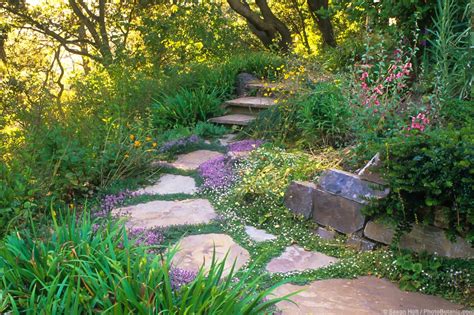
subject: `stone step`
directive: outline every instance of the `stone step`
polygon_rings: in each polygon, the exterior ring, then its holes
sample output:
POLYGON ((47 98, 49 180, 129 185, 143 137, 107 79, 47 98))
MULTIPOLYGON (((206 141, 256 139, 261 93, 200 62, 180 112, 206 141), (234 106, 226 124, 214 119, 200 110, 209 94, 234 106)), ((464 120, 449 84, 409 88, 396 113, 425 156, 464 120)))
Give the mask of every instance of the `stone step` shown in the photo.
POLYGON ((255 119, 255 117, 250 115, 238 114, 229 114, 231 115, 226 115, 209 119, 208 121, 214 123, 220 124, 237 125, 245 126, 247 125, 255 119))
POLYGON ((275 104, 276 99, 268 97, 241 97, 243 98, 239 98, 231 100, 226 101, 225 104, 228 108, 229 106, 242 107, 256 109, 267 109, 270 107, 275 105, 276 103, 275 104))

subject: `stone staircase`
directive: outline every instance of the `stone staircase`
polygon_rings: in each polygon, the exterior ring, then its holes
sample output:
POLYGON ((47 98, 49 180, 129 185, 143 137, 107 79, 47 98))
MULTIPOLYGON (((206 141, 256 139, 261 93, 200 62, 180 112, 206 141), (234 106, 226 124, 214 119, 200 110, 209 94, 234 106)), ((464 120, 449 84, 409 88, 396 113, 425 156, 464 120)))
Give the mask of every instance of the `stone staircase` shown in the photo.
POLYGON ((251 81, 246 84, 246 90, 257 96, 247 96, 245 95, 235 99, 224 102, 223 106, 226 111, 226 115, 209 119, 209 122, 218 124, 246 126, 253 121, 260 112, 276 105, 276 100, 274 91, 278 89, 278 84, 272 83, 267 83, 259 81, 251 81), (270 95, 271 97, 265 96, 270 95))

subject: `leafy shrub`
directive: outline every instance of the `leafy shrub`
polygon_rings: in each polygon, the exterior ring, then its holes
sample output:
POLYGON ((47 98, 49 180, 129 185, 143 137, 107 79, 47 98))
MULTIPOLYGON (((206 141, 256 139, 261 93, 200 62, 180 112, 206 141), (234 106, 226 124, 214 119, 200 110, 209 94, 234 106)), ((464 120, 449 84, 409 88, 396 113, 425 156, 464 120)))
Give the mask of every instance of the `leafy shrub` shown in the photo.
POLYGON ((272 107, 259 113, 255 120, 251 122, 245 131, 254 138, 259 138, 269 140, 277 144, 289 144, 297 140, 296 117, 296 106, 293 106, 289 100, 284 100, 280 105, 272 107))
POLYGON ((303 94, 296 99, 294 105, 298 107, 296 125, 303 138, 304 144, 308 146, 323 145, 341 146, 345 143, 349 136, 351 111, 349 105, 340 88, 332 83, 325 82, 317 84, 314 89, 307 94, 303 94))
POLYGON ((216 125, 211 123, 203 122, 198 122, 195 127, 194 129, 194 133, 200 137, 209 138, 221 136, 229 132, 228 128, 224 127, 226 126, 216 125))
POLYGON ((149 314, 156 313, 189 314, 187 313, 256 314, 263 312, 282 299, 263 300, 272 290, 260 292, 257 289, 259 279, 250 280, 247 273, 243 272, 238 282, 234 277, 232 270, 229 276, 223 277, 224 263, 219 263, 213 260, 208 273, 203 270, 190 276, 182 272, 169 269, 174 250, 169 251, 163 256, 148 253, 149 247, 139 246, 135 240, 131 239, 122 223, 110 222, 97 226, 97 222, 91 222, 86 215, 79 221, 72 215, 58 221, 53 211, 54 228, 50 235, 45 235, 36 240, 29 232, 17 233, 10 235, 0 243, 0 290, 7 300, 1 303, 1 312, 62 313, 72 313, 76 314, 101 312, 149 314))
POLYGON ((220 106, 223 100, 221 94, 215 89, 200 88, 195 90, 181 89, 178 93, 171 95, 165 95, 153 104, 153 118, 155 126, 159 128, 164 129, 180 126, 193 126, 200 121, 205 121, 211 117, 219 115, 223 111, 220 106))
POLYGON ((377 203, 376 207, 372 209, 367 213, 387 215, 392 218, 401 226, 415 222, 432 222, 436 211, 441 211, 449 225, 451 235, 455 233, 468 237, 469 241, 474 241, 474 175, 474 140, 472 127, 459 130, 435 130, 422 133, 415 131, 388 140, 382 154, 385 167, 383 174, 392 190, 389 197, 377 203))
POLYGON ((469 289, 472 285, 472 275, 473 267, 469 260, 456 260, 422 254, 423 255, 417 255, 401 253, 393 263, 398 271, 395 279, 399 281, 401 289, 412 291, 420 291, 429 294, 443 294, 444 296, 457 295, 461 292, 469 292, 469 289))
POLYGON ((466 127, 473 124, 474 116, 474 107, 472 101, 468 101, 456 99, 450 99, 442 102, 439 114, 440 116, 441 124, 445 126, 450 125, 454 127, 459 128, 466 127))
POLYGON ((14 217, 27 214, 25 212, 34 208, 37 206, 34 200, 38 192, 38 187, 31 176, 31 170, 27 167, 22 167, 16 162, 12 160, 12 165, 8 165, 4 162, 0 161, 0 234, 1 236, 8 228, 9 224, 14 217))

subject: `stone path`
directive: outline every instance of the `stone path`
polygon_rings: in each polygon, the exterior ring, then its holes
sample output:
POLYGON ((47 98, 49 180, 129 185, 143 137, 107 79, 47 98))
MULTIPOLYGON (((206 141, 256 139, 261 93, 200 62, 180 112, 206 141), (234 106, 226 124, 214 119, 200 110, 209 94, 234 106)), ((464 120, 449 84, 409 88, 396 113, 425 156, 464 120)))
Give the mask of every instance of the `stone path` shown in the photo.
POLYGON ((126 207, 119 208, 112 211, 113 214, 124 215, 129 216, 129 224, 133 226, 138 226, 146 228, 161 227, 166 227, 174 225, 188 225, 209 223, 218 216, 207 199, 187 199, 189 200, 169 201, 158 200, 126 207))
POLYGON ((214 252, 215 250, 215 257, 217 261, 222 261, 227 256, 225 263, 224 275, 228 275, 235 260, 235 270, 240 269, 250 258, 249 252, 234 242, 232 238, 225 234, 203 234, 201 235, 194 235, 183 238, 178 244, 179 250, 173 259, 173 264, 177 267, 195 271, 199 269, 200 266, 204 264, 206 269, 210 266, 214 252))
POLYGON ((294 271, 302 271, 310 269, 317 269, 329 266, 337 261, 337 259, 318 252, 308 251, 298 246, 294 245, 293 246, 287 247, 283 253, 278 257, 272 259, 267 265, 266 270, 271 273, 284 273, 294 271))
POLYGON ((141 189, 136 192, 142 194, 153 194, 157 195, 174 194, 193 194, 197 192, 196 183, 193 177, 187 176, 168 174, 164 174, 159 180, 156 184, 141 189))
POLYGON ((173 162, 168 164, 168 166, 183 170, 193 171, 198 169, 201 164, 217 157, 222 156, 222 153, 214 151, 206 150, 199 150, 186 154, 178 155, 177 159, 173 162))
POLYGON ((309 285, 303 286, 288 284, 281 286, 274 291, 275 296, 283 296, 301 289, 305 290, 290 298, 296 305, 290 302, 284 301, 277 304, 283 315, 336 314, 409 314, 407 310, 416 310, 420 312, 412 314, 427 314, 422 310, 459 310, 463 306, 451 303, 441 298, 418 293, 401 291, 396 285, 387 280, 368 276, 352 280, 344 279, 332 279, 313 282, 309 285))
POLYGON ((251 226, 245 226, 245 231, 250 238, 251 239, 256 242, 262 242, 276 239, 277 237, 264 231, 251 226))
MULTIPOLYGON (((304 286, 285 284, 274 291, 274 296, 283 296, 303 289, 290 299, 297 304, 284 301, 277 305, 283 314, 381 314, 412 309, 418 310, 427 309, 431 310, 436 309, 454 310, 463 307, 437 297, 402 291, 394 284, 386 280, 373 277, 362 277, 354 280, 344 279, 332 279, 313 282, 304 286)), ((170 201, 158 200, 112 210, 114 214, 128 215, 130 225, 148 228, 190 224, 207 224, 217 217, 215 210, 207 199, 189 199, 170 201)), ((250 253, 238 244, 228 235, 220 233, 185 236, 178 244, 179 250, 173 259, 173 265, 180 268, 196 271, 203 265, 208 269, 214 252, 217 260, 221 260, 227 255, 224 274, 228 274, 234 262, 236 271, 250 261, 250 253)), ((267 273, 279 273, 298 272, 326 267, 337 262, 337 259, 315 251, 307 251, 296 244, 286 248, 281 255, 270 260, 266 266, 267 273)), ((160 195, 175 194, 193 194, 197 192, 195 180, 189 176, 165 174, 154 185, 140 189, 139 193, 160 195)), ((178 169, 195 171, 203 163, 223 154, 213 151, 199 150, 187 154, 179 155, 176 161, 167 165, 178 169)), ((251 226, 245 226, 245 231, 251 240, 256 243, 277 240, 276 236, 251 226)), ((324 233, 325 238, 334 239, 335 232, 322 229, 317 233, 324 233)), ((234 139, 231 135, 220 140, 220 144, 227 145, 234 139)))

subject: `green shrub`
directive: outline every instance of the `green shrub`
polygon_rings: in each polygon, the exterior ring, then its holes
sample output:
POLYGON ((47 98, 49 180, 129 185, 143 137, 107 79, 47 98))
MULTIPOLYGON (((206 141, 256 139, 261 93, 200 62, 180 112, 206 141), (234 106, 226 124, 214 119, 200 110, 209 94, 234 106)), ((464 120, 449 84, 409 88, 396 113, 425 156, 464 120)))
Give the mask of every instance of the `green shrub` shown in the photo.
POLYGON ((228 277, 223 277, 224 263, 213 260, 208 273, 201 269, 194 280, 177 288, 173 288, 169 273, 174 250, 172 249, 162 255, 150 254, 150 247, 137 246, 130 240, 122 223, 112 222, 107 223, 91 222, 86 213, 79 220, 73 215, 58 219, 53 211, 54 227, 49 235, 42 235, 39 239, 27 232, 11 234, 0 245, 0 291, 5 299, 1 304, 3 312, 24 313, 59 313, 63 314, 108 313, 125 313, 148 314, 157 313, 180 314, 260 314, 282 299, 263 300, 272 290, 257 291, 259 279, 248 279, 249 272, 243 272, 237 282, 232 269, 228 277))
POLYGON ((334 83, 324 82, 316 85, 309 93, 298 96, 294 105, 298 107, 296 125, 298 130, 301 134, 302 140, 306 146, 325 145, 340 146, 344 145, 349 136, 351 114, 348 102, 340 89, 334 83))
POLYGON ((197 122, 206 120, 223 112, 220 106, 223 100, 222 95, 217 89, 211 89, 202 88, 193 90, 183 89, 177 93, 172 95, 165 95, 153 105, 153 118, 155 126, 161 129, 165 129, 180 126, 194 126, 197 122))
POLYGON ((473 124, 474 116, 474 101, 467 101, 456 99, 450 99, 443 102, 442 103, 439 113, 442 125, 446 126, 451 124, 453 127, 460 128, 471 125, 473 124))
POLYGON ((299 137, 296 127, 297 116, 296 115, 296 106, 293 106, 289 100, 284 100, 281 104, 260 112, 254 121, 245 129, 245 133, 248 133, 253 138, 259 138, 269 140, 277 144, 285 144, 294 143, 299 137))
POLYGON ((38 192, 38 186, 35 182, 30 169, 26 165, 21 166, 18 162, 12 161, 12 165, 8 165, 0 160, 0 236, 9 229, 9 224, 13 218, 26 215, 27 210, 35 209, 36 205, 34 200, 38 192))
POLYGON ((209 138, 221 136, 229 132, 228 128, 224 126, 212 124, 213 123, 202 122, 198 122, 195 127, 194 129, 194 133, 199 136, 205 138, 209 138))
POLYGON ((368 210, 368 214, 381 214, 393 219, 401 227, 414 222, 431 223, 434 219, 435 211, 440 211, 450 226, 449 232, 452 237, 455 233, 468 237, 469 241, 474 241, 474 142, 473 131, 472 127, 458 130, 449 129, 403 134, 387 141, 382 156, 385 165, 383 175, 392 189, 388 198, 376 203, 376 206, 368 210))

